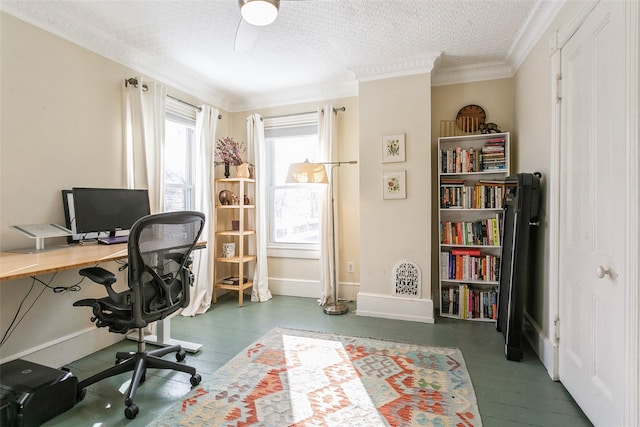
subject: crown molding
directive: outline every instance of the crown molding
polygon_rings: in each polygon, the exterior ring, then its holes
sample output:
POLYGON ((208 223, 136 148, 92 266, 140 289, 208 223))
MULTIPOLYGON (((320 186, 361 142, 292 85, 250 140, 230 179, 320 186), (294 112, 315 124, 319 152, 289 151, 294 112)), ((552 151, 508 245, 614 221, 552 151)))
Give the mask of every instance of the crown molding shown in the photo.
POLYGON ((236 112, 283 106, 336 99, 349 97, 358 96, 359 92, 359 86, 357 81, 351 76, 316 84, 276 90, 259 94, 253 94, 249 96, 239 97, 235 97, 230 103, 228 112, 236 112))
POLYGON ((549 26, 566 2, 566 0, 544 1, 538 0, 528 17, 527 20, 516 36, 508 53, 507 57, 512 66, 513 70, 517 71, 533 48, 543 35, 549 26))
POLYGON ((513 77, 514 71, 511 65, 505 62, 488 62, 482 63, 436 69, 432 75, 431 82, 432 86, 439 86, 455 84, 468 83, 479 81, 492 80, 513 77))
POLYGON ((426 73, 431 73, 437 61, 443 52, 433 52, 425 55, 405 58, 401 58, 395 62, 388 62, 351 67, 350 69, 355 75, 356 79, 360 82, 405 76, 426 73))

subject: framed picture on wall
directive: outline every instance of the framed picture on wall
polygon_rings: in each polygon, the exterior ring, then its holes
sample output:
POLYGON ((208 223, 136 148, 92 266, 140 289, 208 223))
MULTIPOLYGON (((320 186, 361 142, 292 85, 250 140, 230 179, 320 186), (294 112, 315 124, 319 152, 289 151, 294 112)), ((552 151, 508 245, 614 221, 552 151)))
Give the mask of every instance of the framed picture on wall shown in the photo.
POLYGON ((383 136, 382 141, 382 163, 405 162, 405 136, 406 135, 402 134, 395 135, 383 136))
POLYGON ((383 172, 383 199, 406 199, 406 171, 396 171, 394 172, 383 172))

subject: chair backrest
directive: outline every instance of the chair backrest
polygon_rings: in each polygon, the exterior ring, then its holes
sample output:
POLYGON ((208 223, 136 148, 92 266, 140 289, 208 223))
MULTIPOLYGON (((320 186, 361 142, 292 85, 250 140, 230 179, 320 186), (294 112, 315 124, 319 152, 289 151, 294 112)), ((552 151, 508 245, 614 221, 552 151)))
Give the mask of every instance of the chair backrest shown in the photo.
POLYGON ((189 266, 191 262, 190 256, 202 232, 205 220, 204 214, 192 211, 180 211, 149 215, 141 218, 131 227, 128 243, 128 284, 132 294, 133 321, 136 327, 143 327, 150 323, 164 318, 175 311, 188 305, 190 296, 189 288, 193 280, 189 266))

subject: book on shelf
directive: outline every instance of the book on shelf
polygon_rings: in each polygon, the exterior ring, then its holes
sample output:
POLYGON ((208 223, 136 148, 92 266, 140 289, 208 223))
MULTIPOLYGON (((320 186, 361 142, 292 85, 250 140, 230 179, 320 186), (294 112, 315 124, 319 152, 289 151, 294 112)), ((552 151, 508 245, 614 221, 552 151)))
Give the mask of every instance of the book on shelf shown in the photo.
MULTIPOLYGON (((499 279, 500 261, 500 257, 488 254, 483 255, 481 254, 475 255, 455 253, 453 249, 451 252, 442 251, 440 254, 440 274, 441 280, 454 280, 488 282, 497 282, 499 279)), ((475 252, 474 250, 468 250, 475 252)))
POLYGON ((464 184, 464 179, 458 178, 450 178, 445 177, 441 178, 441 183, 442 185, 455 186, 460 186, 464 184))
MULTIPOLYGON (((224 279, 222 279, 221 283, 231 285, 239 285, 240 281, 239 277, 237 276, 231 276, 224 279)), ((243 277, 243 282, 241 283, 246 283, 248 279, 245 277, 243 277)))
POLYGON ((451 252, 452 255, 467 255, 480 256, 480 249, 464 248, 463 249, 459 248, 453 248, 451 252))
POLYGON ((457 316, 461 319, 477 319, 496 320, 497 316, 497 288, 483 289, 467 284, 461 284, 456 286, 452 286, 442 292, 441 309, 441 313, 457 316))
POLYGON ((506 161, 505 148, 506 142, 505 138, 491 138, 484 141, 483 147, 471 147, 469 148, 455 147, 444 149, 440 149, 440 169, 441 173, 470 173, 491 170, 499 170, 506 169, 506 161))
POLYGON ((441 221, 440 228, 441 244, 450 245, 471 245, 500 246, 500 237, 501 217, 502 213, 496 213, 495 217, 469 222, 463 222, 441 221))
POLYGON ((467 173, 478 172, 482 170, 482 152, 481 148, 467 148, 455 147, 457 148, 440 149, 440 168, 442 173, 467 173))
POLYGON ((447 209, 494 209, 503 207, 504 187, 504 180, 480 180, 476 182, 470 182, 460 179, 455 179, 441 178, 440 183, 440 207, 447 209))

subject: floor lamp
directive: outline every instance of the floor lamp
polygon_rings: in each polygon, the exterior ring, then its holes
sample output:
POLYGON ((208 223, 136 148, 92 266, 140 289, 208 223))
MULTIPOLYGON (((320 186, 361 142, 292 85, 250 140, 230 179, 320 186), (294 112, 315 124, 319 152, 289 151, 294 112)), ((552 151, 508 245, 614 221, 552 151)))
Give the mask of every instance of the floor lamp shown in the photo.
POLYGON ((286 181, 288 183, 306 183, 325 184, 329 183, 325 165, 331 165, 331 185, 330 189, 331 207, 331 215, 333 255, 333 302, 324 304, 323 309, 324 313, 332 315, 344 314, 348 312, 348 305, 338 302, 337 260, 336 249, 335 220, 334 177, 334 170, 344 164, 357 164, 357 161, 346 161, 326 162, 310 163, 308 160, 302 163, 294 163, 290 165, 286 181))

